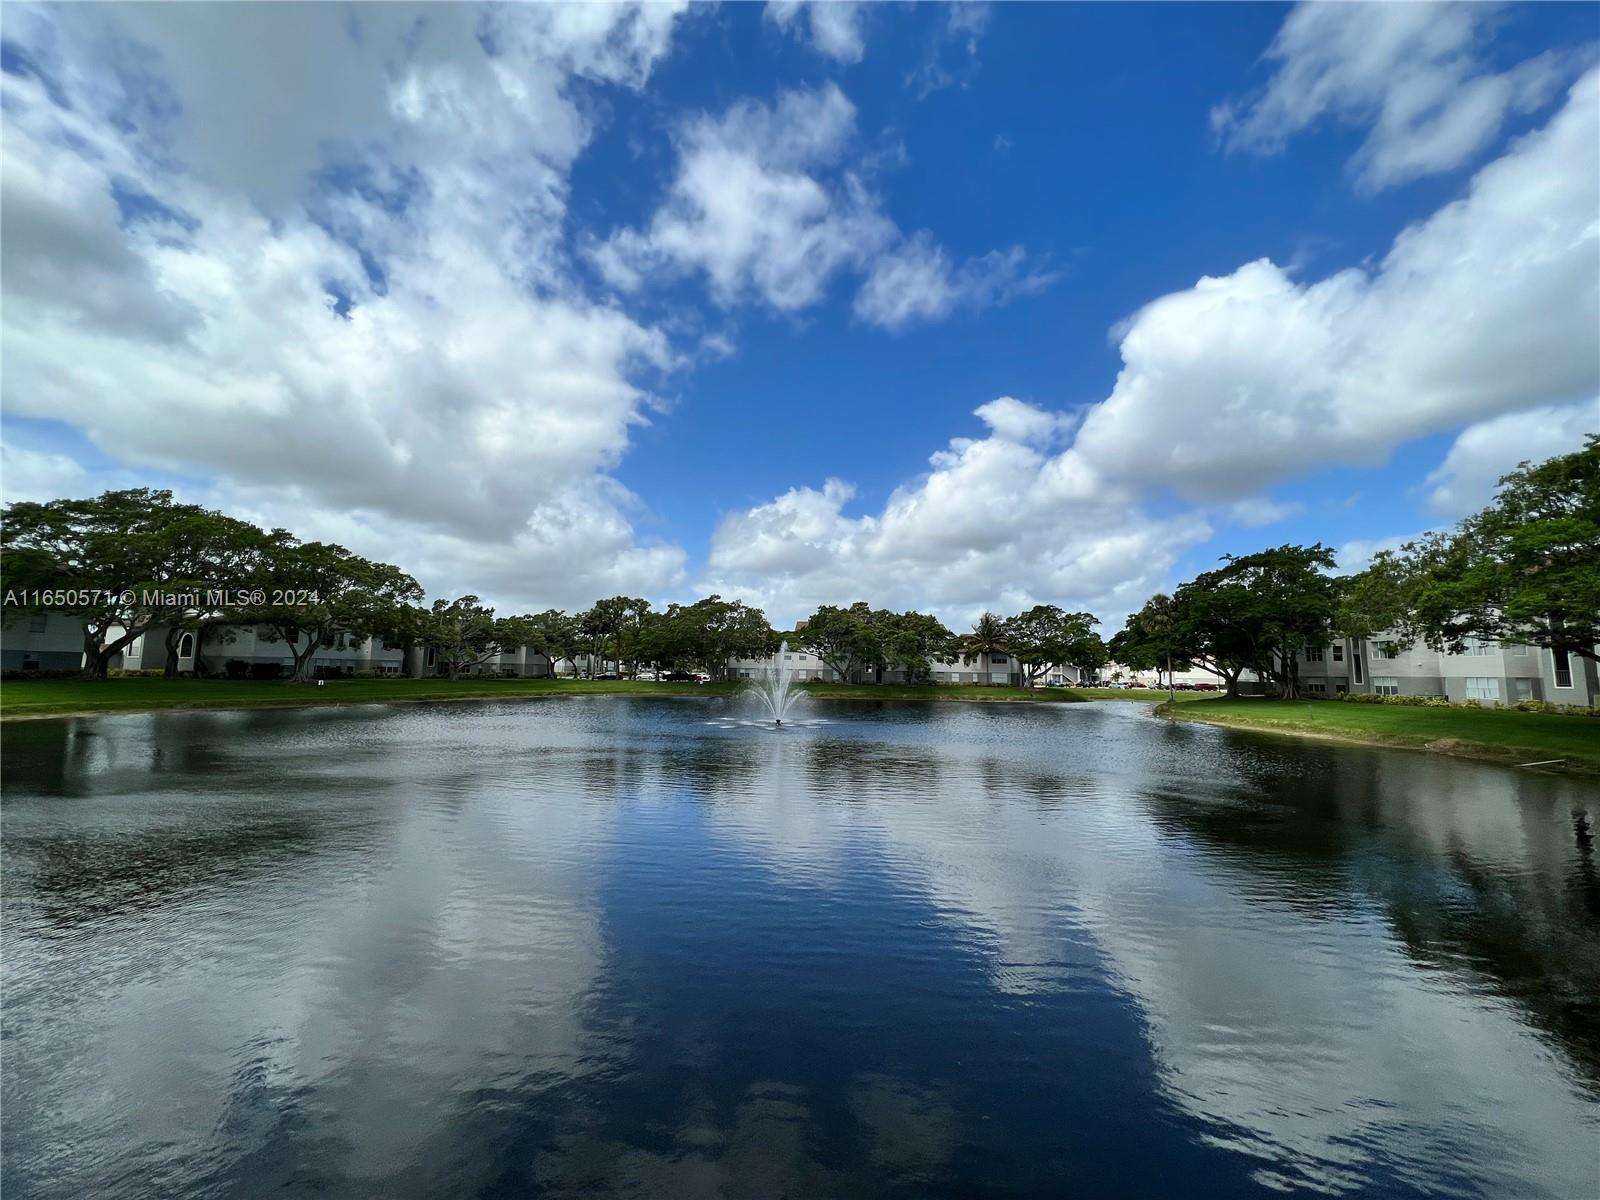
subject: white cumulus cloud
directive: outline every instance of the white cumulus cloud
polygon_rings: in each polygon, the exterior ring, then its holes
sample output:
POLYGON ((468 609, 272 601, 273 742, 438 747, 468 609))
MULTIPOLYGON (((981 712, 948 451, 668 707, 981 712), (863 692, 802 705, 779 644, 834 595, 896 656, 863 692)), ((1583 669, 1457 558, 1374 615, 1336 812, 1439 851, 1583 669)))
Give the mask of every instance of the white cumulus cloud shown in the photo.
MULTIPOLYGON (((677 366, 664 334, 583 291, 564 249, 567 173, 593 132, 576 84, 637 87, 668 48, 677 7, 622 5, 494 9, 289 6, 280 25, 252 6, 26 10, 7 30, 29 66, 4 73, 4 413, 67 422, 121 467, 211 481, 194 499, 219 499, 310 536, 333 536, 413 569, 428 583, 531 601, 615 582, 636 593, 671 586, 683 570, 681 549, 635 545, 628 516, 639 504, 607 476, 652 408, 651 382, 677 366), (288 36, 309 46, 303 90, 274 73, 293 56, 260 51, 288 36)), ((7 473, 68 483, 79 477, 61 463, 7 452, 7 473)))
POLYGON ((1547 53, 1498 72, 1483 57, 1496 6, 1488 4, 1377 3, 1301 3, 1288 16, 1266 55, 1276 68, 1266 87, 1252 98, 1220 105, 1212 112, 1212 123, 1229 149, 1265 153, 1280 152, 1289 137, 1327 119, 1371 128, 1350 166, 1359 187, 1373 191, 1464 165, 1494 142, 1509 115, 1534 111, 1549 100, 1571 72, 1566 58, 1547 53))
POLYGON ((1510 412, 1569 402, 1600 393, 1600 270, 1600 69, 1575 83, 1564 107, 1547 124, 1478 172, 1465 196, 1403 231, 1380 262, 1305 284, 1266 259, 1153 301, 1119 328, 1122 367, 1111 395, 1087 414, 1076 448, 1100 470, 1165 482, 1195 500, 1223 500, 1252 495, 1274 481, 1329 462, 1375 465, 1400 441, 1510 412))
POLYGON ((982 438, 957 438, 931 456, 929 473, 896 489, 880 511, 851 515, 843 511, 855 495, 849 483, 829 479, 822 488, 796 487, 762 505, 726 517, 716 531, 704 588, 745 597, 785 623, 806 615, 819 603, 847 603, 864 598, 888 607, 928 607, 961 626, 987 607, 1016 611, 1041 601, 1088 608, 1113 627, 1163 583, 1182 554, 1211 535, 1198 513, 1155 518, 1140 509, 1133 491, 1106 478, 1072 450, 1058 448, 1071 419, 1004 397, 976 410, 989 432, 982 438))
POLYGON ((887 329, 898 330, 917 322, 941 320, 960 307, 976 309, 1003 305, 1016 297, 1040 292, 1056 281, 1057 275, 1027 268, 1025 251, 1019 246, 976 257, 956 266, 926 232, 919 232, 875 260, 856 298, 853 309, 858 317, 887 329))
POLYGON ((1600 433, 1600 400, 1590 399, 1566 406, 1548 407, 1498 417, 1472 425, 1458 435, 1441 464, 1426 479, 1428 506, 1441 517, 1458 518, 1482 508, 1494 497, 1499 479, 1524 461, 1536 463, 1580 448, 1587 434, 1600 433))
POLYGON ((808 33, 812 45, 818 53, 841 63, 856 63, 862 59, 865 47, 864 27, 866 5, 849 0, 770 0, 764 10, 764 18, 791 34, 808 33))
POLYGON ((754 299, 780 312, 794 312, 821 303, 832 280, 845 273, 865 276, 854 310, 865 321, 891 329, 942 318, 961 307, 973 310, 1002 304, 1047 287, 1056 276, 1028 268, 1022 246, 992 252, 956 265, 926 231, 905 238, 872 188, 863 164, 850 156, 856 133, 856 108, 835 84, 783 91, 771 105, 745 99, 717 116, 701 114, 677 131, 678 167, 663 202, 644 229, 624 228, 590 247, 590 257, 607 281, 622 292, 635 292, 660 274, 703 274, 715 302, 727 309, 754 299))

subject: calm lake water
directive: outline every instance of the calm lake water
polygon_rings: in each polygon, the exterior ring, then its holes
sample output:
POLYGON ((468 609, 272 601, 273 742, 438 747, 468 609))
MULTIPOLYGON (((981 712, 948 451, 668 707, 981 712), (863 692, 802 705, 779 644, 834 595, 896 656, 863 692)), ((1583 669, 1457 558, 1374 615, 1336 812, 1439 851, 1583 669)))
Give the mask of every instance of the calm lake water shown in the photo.
POLYGON ((812 705, 825 723, 775 732, 735 724, 723 700, 575 700, 102 718, 7 725, 3 741, 3 1187, 7 1200, 35 1197, 1000 1197, 1475 1196, 1592 1198, 1600 1194, 1600 793, 1592 783, 1412 754, 1297 742, 1148 718, 1142 705, 812 705))

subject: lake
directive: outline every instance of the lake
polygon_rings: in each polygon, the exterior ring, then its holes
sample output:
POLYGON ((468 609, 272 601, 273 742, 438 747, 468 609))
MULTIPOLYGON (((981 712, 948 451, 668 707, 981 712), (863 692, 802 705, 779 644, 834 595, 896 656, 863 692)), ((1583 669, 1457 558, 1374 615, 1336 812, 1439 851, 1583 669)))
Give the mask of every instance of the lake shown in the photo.
POLYGON ((809 724, 777 731, 738 724, 737 701, 601 698, 122 717, 9 723, 3 733, 3 1163, 5 1197, 1033 1197, 1445 1196, 1594 1198, 1600 1189, 1600 791, 1592 782, 1412 753, 1306 742, 1152 718, 1143 705, 808 703, 809 724))

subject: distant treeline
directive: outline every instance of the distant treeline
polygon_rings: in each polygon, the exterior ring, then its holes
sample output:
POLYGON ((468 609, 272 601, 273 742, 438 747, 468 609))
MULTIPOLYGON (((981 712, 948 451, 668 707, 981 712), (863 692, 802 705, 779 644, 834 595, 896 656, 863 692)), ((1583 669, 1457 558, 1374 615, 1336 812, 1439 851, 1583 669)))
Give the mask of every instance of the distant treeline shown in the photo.
POLYGON ((455 676, 523 646, 560 662, 615 662, 625 671, 694 667, 719 676, 731 659, 763 657, 787 639, 851 682, 902 670, 908 682, 927 681, 934 663, 1004 653, 1017 660, 1026 686, 1056 664, 1093 672, 1112 660, 1137 669, 1200 666, 1234 686, 1243 670, 1252 670, 1290 696, 1296 691, 1296 655, 1333 637, 1390 637, 1454 649, 1471 636, 1562 649, 1593 661, 1600 636, 1600 440, 1597 434, 1580 451, 1508 474, 1494 503, 1452 530, 1379 555, 1361 573, 1339 577, 1328 547, 1290 545, 1225 559, 1224 565, 1149 601, 1107 645, 1092 614, 1042 604, 1006 618, 986 611, 968 631, 956 634, 931 614, 873 609, 868 603, 820 607, 794 631, 775 630, 761 609, 715 595, 658 610, 644 598, 614 596, 578 614, 555 610, 502 617, 472 594, 423 606, 421 586, 401 568, 175 500, 170 491, 132 488, 87 499, 13 503, 5 508, 0 560, 7 626, 25 611, 58 611, 83 624, 86 676, 103 679, 114 656, 138 637, 161 629, 171 672, 181 637, 221 625, 252 624, 285 642, 294 660, 293 677, 309 678, 316 652, 338 638, 380 637, 388 648, 431 647, 444 671, 455 676))

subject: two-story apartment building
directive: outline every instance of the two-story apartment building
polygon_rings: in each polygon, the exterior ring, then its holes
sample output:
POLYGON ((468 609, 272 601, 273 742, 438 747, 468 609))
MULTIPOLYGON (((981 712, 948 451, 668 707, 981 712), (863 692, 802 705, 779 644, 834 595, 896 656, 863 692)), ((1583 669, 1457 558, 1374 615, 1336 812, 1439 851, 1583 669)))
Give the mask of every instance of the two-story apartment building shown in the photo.
MULTIPOLYGON (((202 635, 186 631, 176 645, 177 673, 190 674, 197 670, 197 642, 205 674, 226 674, 229 662, 243 662, 246 674, 259 665, 274 667, 286 673, 293 668, 294 646, 264 627, 245 625, 213 626, 202 635)), ((443 669, 432 646, 406 648, 387 646, 380 637, 357 638, 340 634, 331 646, 320 647, 311 661, 314 674, 364 674, 425 677, 440 674, 443 669)), ((550 675, 549 658, 524 646, 495 656, 474 668, 470 674, 523 677, 550 675)), ((120 666, 127 670, 165 669, 167 627, 158 627, 137 638, 123 652, 120 666)))
MULTIPOLYGON (((933 662, 931 666, 932 681, 936 683, 959 684, 1020 684, 1022 680, 1022 665, 1006 653, 982 655, 970 662, 959 659, 933 662)), ((728 676, 737 679, 757 678, 765 670, 783 665, 797 681, 841 682, 843 678, 814 653, 793 648, 761 658, 737 658, 728 660, 728 676)), ((904 683, 908 675, 903 667, 893 667, 882 672, 856 671, 848 682, 859 683, 904 683)))
POLYGON ((1297 657, 1301 691, 1311 695, 1335 695, 1344 692, 1429 696, 1451 700, 1509 704, 1527 699, 1563 704, 1594 705, 1600 693, 1595 664, 1576 655, 1523 645, 1470 639, 1459 654, 1435 651, 1418 642, 1409 644, 1381 638, 1367 639, 1333 639, 1326 646, 1310 648, 1297 657))
POLYGON ((0 629, 0 670, 29 672, 40 671, 72 671, 82 668, 84 656, 84 630, 82 622, 58 612, 18 613, 13 623, 0 629))

